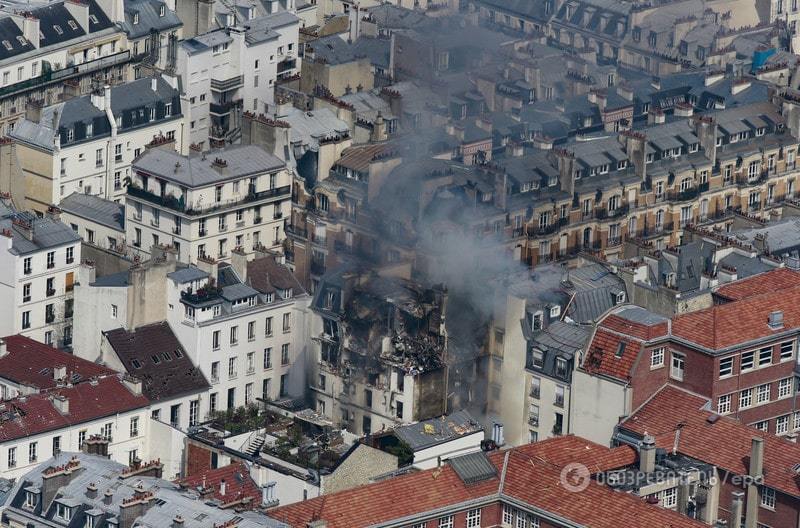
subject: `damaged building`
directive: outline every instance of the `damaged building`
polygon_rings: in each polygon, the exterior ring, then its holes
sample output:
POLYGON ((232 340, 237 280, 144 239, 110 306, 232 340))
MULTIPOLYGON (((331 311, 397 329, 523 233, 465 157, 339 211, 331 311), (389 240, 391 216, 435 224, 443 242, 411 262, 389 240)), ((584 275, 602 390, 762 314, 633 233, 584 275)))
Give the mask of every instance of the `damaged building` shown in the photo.
POLYGON ((313 314, 311 323, 312 355, 309 362, 310 390, 318 412, 350 432, 364 435, 391 427, 441 415, 446 411, 447 366, 447 338, 444 323, 447 293, 441 289, 423 287, 408 280, 355 271, 345 270, 333 272, 325 276, 316 292, 312 305, 313 314))

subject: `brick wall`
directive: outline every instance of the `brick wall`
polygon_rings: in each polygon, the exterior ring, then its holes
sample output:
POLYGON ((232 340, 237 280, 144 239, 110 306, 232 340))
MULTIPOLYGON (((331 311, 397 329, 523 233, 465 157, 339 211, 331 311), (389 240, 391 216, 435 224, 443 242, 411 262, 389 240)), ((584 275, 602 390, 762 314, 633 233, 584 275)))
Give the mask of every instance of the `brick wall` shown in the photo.
POLYGON ((211 469, 211 451, 207 448, 201 445, 189 441, 186 451, 187 460, 185 465, 187 474, 185 476, 191 476, 202 472, 211 469))

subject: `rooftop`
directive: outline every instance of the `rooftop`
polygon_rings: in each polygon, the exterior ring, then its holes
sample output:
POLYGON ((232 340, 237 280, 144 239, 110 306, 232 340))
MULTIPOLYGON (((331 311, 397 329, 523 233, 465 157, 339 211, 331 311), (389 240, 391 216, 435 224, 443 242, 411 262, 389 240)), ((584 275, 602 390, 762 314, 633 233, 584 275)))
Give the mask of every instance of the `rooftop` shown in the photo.
POLYGON ((182 395, 200 392, 210 388, 209 384, 200 370, 194 366, 172 330, 165 321, 140 327, 130 331, 121 328, 104 332, 104 336, 129 374, 142 381, 142 390, 146 397, 152 401, 163 401, 182 395))
POLYGON ((86 219, 109 228, 120 231, 124 231, 124 206, 109 200, 105 200, 99 196, 82 193, 74 193, 59 201, 59 207, 63 212, 86 219))
POLYGON ((800 445, 777 436, 744 425, 732 417, 718 416, 709 410, 710 400, 672 385, 666 385, 618 426, 621 431, 634 434, 641 437, 646 433, 655 437, 657 446, 671 450, 675 442, 677 428, 681 431, 677 449, 680 453, 739 475, 747 475, 752 438, 764 439, 764 484, 790 496, 800 497, 800 486, 795 468, 800 458, 800 445))
POLYGON ((247 466, 243 461, 214 469, 208 469, 179 480, 178 484, 182 487, 190 489, 196 489, 205 496, 204 490, 209 490, 212 497, 224 504, 249 498, 252 503, 258 505, 261 500, 261 490, 251 476, 247 466), (226 490, 223 495, 221 485, 224 481, 226 490))
POLYGON ((615 528, 635 517, 642 526, 670 526, 674 528, 700 528, 703 524, 672 511, 648 504, 640 498, 617 492, 591 481, 577 501, 575 494, 556 484, 561 478, 561 470, 569 463, 579 462, 587 466, 592 474, 628 465, 636 461, 636 452, 629 447, 609 448, 572 436, 563 436, 508 450, 489 453, 484 458, 494 469, 492 476, 488 471, 466 483, 452 465, 463 465, 457 457, 440 468, 400 476, 372 484, 271 510, 270 514, 294 527, 304 527, 313 520, 326 520, 328 528, 345 528, 385 524, 402 519, 405 525, 412 519, 438 514, 450 508, 463 508, 466 502, 493 499, 503 502, 517 502, 549 513, 575 524, 597 528, 615 528))
POLYGON ((268 173, 286 167, 282 161, 258 146, 250 145, 234 145, 220 150, 212 150, 201 156, 183 156, 172 150, 156 149, 147 149, 134 163, 133 169, 191 188, 204 187, 231 180, 268 173))
POLYGON ((11 235, 12 241, 11 254, 25 255, 70 244, 80 243, 81 237, 64 223, 47 217, 39 218, 29 212, 18 212, 0 201, 0 229, 5 230, 11 235))
POLYGON ((450 414, 412 424, 398 426, 394 430, 394 434, 414 451, 418 451, 468 435, 483 431, 483 427, 466 411, 457 411, 450 414))
POLYGON ((94 377, 115 374, 115 371, 61 350, 20 335, 4 337, 6 351, 5 355, 0 354, 0 377, 15 383, 39 389, 50 389, 70 383, 74 384, 94 377), (56 377, 59 373, 56 369, 63 366, 63 378, 56 377))

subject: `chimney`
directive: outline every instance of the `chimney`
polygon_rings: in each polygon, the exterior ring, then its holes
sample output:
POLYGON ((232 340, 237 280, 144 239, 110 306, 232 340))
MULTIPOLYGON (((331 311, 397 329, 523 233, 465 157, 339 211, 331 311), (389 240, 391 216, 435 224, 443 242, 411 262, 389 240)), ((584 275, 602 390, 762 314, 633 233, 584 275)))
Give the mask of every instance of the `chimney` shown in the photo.
POLYGON ((90 482, 87 486, 86 491, 86 497, 93 500, 97 497, 98 488, 97 486, 94 482, 90 482))
POLYGON ((52 396, 52 400, 53 406, 57 409, 60 414, 64 415, 69 414, 69 402, 68 398, 62 395, 57 394, 52 396))
POLYGON ((6 343, 5 339, 0 339, 0 358, 5 357, 8 353, 7 343, 6 343))
POLYGON ((749 478, 746 490, 745 528, 757 528, 758 515, 760 499, 759 494, 759 484, 763 478, 764 441, 762 437, 753 437, 752 440, 748 474, 749 478))
POLYGON ((49 507, 59 490, 71 482, 75 474, 76 470, 80 467, 80 463, 78 459, 74 457, 63 466, 49 467, 43 471, 42 475, 41 496, 43 510, 49 507))
POLYGON ((677 493, 677 512, 683 515, 686 515, 688 508, 690 497, 690 486, 688 473, 681 471, 680 475, 677 493))
POLYGON ((15 219, 11 221, 13 225, 20 234, 27 240, 32 241, 34 237, 34 228, 33 223, 20 219, 15 219))
POLYGON ((771 329, 778 329, 783 328, 784 324, 784 316, 783 311, 774 311, 769 314, 768 319, 768 324, 771 329))
POLYGON ((648 124, 652 125, 653 124, 661 124, 665 123, 665 113, 661 108, 657 107, 652 107, 648 113, 648 124))
POLYGON ((627 131, 620 134, 619 138, 624 141, 625 151, 630 161, 634 166, 636 175, 643 181, 646 181, 647 139, 643 133, 627 131))
POLYGON ((43 102, 39 100, 30 100, 26 105, 26 119, 34 123, 39 123, 41 118, 41 114, 43 106, 43 102))
POLYGON ((224 479, 223 478, 220 482, 219 491, 220 495, 224 497, 226 493, 226 483, 224 479))
POLYGON ((693 108, 692 104, 684 102, 680 102, 675 105, 674 112, 675 117, 691 117, 693 114, 693 108))
POLYGON ((656 446, 654 437, 646 434, 643 439, 639 451, 639 471, 645 473, 651 473, 655 471, 656 451, 656 446))
POLYGON ((58 222, 60 221, 61 209, 54 205, 50 205, 47 210, 46 217, 54 221, 58 222))
POLYGON ((95 89, 91 92, 90 99, 91 104, 97 108, 100 112, 105 112, 106 108, 106 102, 104 90, 99 89, 95 89))
POLYGON ((179 512, 173 519, 172 524, 172 528, 183 528, 184 526, 184 519, 179 512))
POLYGON ((103 503, 107 505, 111 505, 113 500, 113 491, 109 488, 104 492, 103 503))
POLYGON ((40 20, 29 14, 24 16, 22 31, 25 38, 32 43, 33 47, 38 49, 41 45, 40 40, 40 20))
POLYGON ((142 395, 142 384, 140 379, 127 375, 123 375, 122 381, 126 388, 133 394, 137 396, 142 395))
POLYGON ((731 504, 729 526, 732 528, 738 528, 741 526, 741 522, 743 510, 743 500, 742 500, 744 493, 737 491, 732 493, 733 498, 731 504))
POLYGON ((716 137, 717 125, 713 118, 705 116, 695 116, 695 134, 697 135, 701 147, 704 151, 706 157, 711 161, 712 165, 716 163, 716 137))
POLYGON ((234 271, 243 282, 247 283, 247 268, 248 258, 243 248, 238 247, 231 251, 231 258, 230 262, 234 271))

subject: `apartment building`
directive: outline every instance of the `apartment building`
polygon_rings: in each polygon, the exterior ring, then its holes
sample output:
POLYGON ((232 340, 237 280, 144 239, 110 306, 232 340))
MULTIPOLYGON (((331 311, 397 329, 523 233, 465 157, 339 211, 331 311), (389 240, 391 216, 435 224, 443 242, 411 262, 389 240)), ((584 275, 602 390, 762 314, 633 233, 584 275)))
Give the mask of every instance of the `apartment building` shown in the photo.
POLYGON ((544 526, 550 528, 573 526, 611 527, 632 523, 645 526, 702 527, 704 523, 643 500, 632 494, 616 492, 588 477, 580 479, 568 464, 584 464, 592 475, 635 461, 635 451, 627 447, 611 449, 569 435, 503 451, 473 453, 450 459, 440 467, 408 474, 271 510, 270 515, 293 527, 302 527, 313 520, 322 521, 333 527, 410 525, 431 528, 438 526, 544 526), (571 484, 579 481, 583 484, 578 492, 569 485, 557 485, 559 481, 571 484), (376 496, 392 498, 385 504, 367 498, 376 496))
POLYGON ((177 63, 177 46, 182 37, 183 23, 176 13, 176 0, 163 1, 159 0, 121 0, 124 5, 124 20, 120 20, 119 26, 123 29, 127 38, 127 46, 131 53, 132 79, 137 79, 154 71, 174 70, 177 63))
POLYGON ((131 163, 151 144, 180 151, 184 140, 184 125, 181 102, 177 89, 164 77, 140 79, 121 86, 100 88, 90 95, 49 106, 32 110, 12 133, 17 145, 18 157, 26 178, 26 199, 28 207, 41 212, 73 193, 93 194, 109 200, 121 202, 125 192, 125 184, 131 177, 131 163))
POLYGON ((444 311, 446 293, 426 288, 412 281, 344 270, 326 275, 315 292, 310 327, 312 346, 309 356, 309 387, 317 411, 338 426, 358 435, 366 435, 401 424, 442 415, 446 409, 448 383, 445 364, 444 311))
POLYGON ((779 269, 719 287, 717 295, 729 301, 668 319, 637 307, 621 307, 611 312, 599 323, 575 374, 575 433, 594 438, 608 436, 620 417, 628 415, 667 382, 714 401, 713 409, 720 415, 732 415, 743 423, 776 435, 791 434, 800 424, 794 417, 796 394, 794 370, 797 362, 797 325, 793 305, 797 300, 796 281, 799 273, 785 269, 779 269))
POLYGON ((772 526, 778 528, 795 526, 800 518, 800 496, 797 489, 796 459, 800 454, 800 449, 793 439, 781 438, 750 427, 730 416, 721 416, 715 412, 714 401, 685 389, 669 384, 662 388, 650 399, 622 421, 615 430, 614 441, 621 445, 637 446, 643 443, 645 435, 649 436, 655 447, 696 461, 713 467, 719 489, 717 498, 706 503, 720 521, 745 527, 772 526))
POLYGON ((288 269, 276 262, 272 256, 265 256, 248 261, 244 254, 238 251, 233 254, 232 265, 200 261, 200 266, 180 269, 168 275, 167 290, 167 322, 194 364, 212 385, 204 399, 208 404, 200 409, 201 420, 212 413, 241 406, 256 405, 257 399, 274 400, 302 397, 305 393, 306 313, 309 298, 288 269))
POLYGON ((21 475, 11 490, 3 497, 3 525, 12 528, 61 525, 78 526, 116 526, 123 527, 141 524, 157 526, 183 526, 187 528, 229 527, 234 525, 243 528, 277 528, 283 525, 261 513, 240 510, 244 507, 262 504, 253 491, 254 486, 249 478, 239 474, 241 466, 232 466, 221 476, 229 478, 230 484, 222 477, 220 482, 209 475, 209 481, 214 483, 214 488, 204 482, 188 487, 162 479, 163 464, 156 460, 126 464, 100 456, 84 453, 66 452, 47 460, 38 467, 21 475), (210 502, 216 495, 221 499, 215 504, 210 502))
POLYGON ((126 251, 124 223, 124 205, 95 195, 80 193, 73 193, 61 200, 58 207, 61 211, 61 217, 64 223, 69 225, 73 230, 81 236, 83 243, 119 253, 126 251))
POLYGON ((61 385, 46 392, 20 396, 3 402, 4 408, 0 417, 3 433, 0 437, 0 467, 5 475, 15 478, 21 477, 44 461, 62 452, 79 451, 84 448, 107 456, 116 462, 128 464, 148 457, 147 437, 149 428, 148 402, 141 392, 141 383, 137 380, 113 374, 61 385))
POLYGON ((67 97, 88 93, 93 89, 96 78, 101 78, 105 84, 120 84, 128 79, 127 65, 132 57, 126 47, 126 36, 116 24, 123 15, 122 1, 91 0, 86 2, 67 1, 39 4, 6 4, 0 12, 0 36, 3 42, 3 49, 0 58, 0 73, 2 80, 0 91, 0 129, 5 134, 12 132, 24 115, 29 101, 38 101, 45 105, 55 104, 67 97))
POLYGON ((603 317, 606 312, 626 301, 625 283, 608 265, 595 262, 585 262, 577 267, 564 270, 553 264, 540 266, 531 273, 517 273, 505 288, 498 282, 496 289, 498 297, 493 313, 488 345, 488 372, 487 414, 492 422, 502 425, 505 444, 515 446, 572 432, 572 415, 573 371, 587 348, 592 324, 603 317))
POLYGON ((0 206, 0 247, 0 266, 8 275, 1 285, 3 294, 0 304, 0 335, 21 334, 47 344, 62 347, 72 346, 73 326, 73 288, 77 280, 81 254, 80 237, 66 225, 59 221, 57 209, 41 219, 32 214, 18 212, 4 202, 0 206))
POLYGON ((249 253, 262 248, 278 248, 283 240, 283 216, 289 214, 292 179, 284 162, 256 146, 242 145, 203 154, 194 151, 190 156, 183 156, 170 149, 148 148, 133 164, 131 182, 127 189, 125 226, 127 243, 139 254, 148 255, 153 245, 166 244, 175 247, 180 262, 195 262, 203 258, 229 260, 232 249, 241 248, 249 253))
POLYGON ((247 18, 239 23, 196 36, 180 43, 177 52, 177 67, 189 105, 190 120, 188 130, 190 143, 204 150, 223 147, 241 138, 242 112, 265 113, 274 104, 275 84, 278 80, 295 75, 299 69, 297 65, 299 18, 290 12, 284 11, 255 17, 255 8, 251 7, 247 18))

